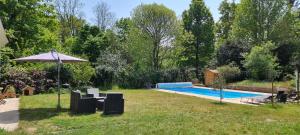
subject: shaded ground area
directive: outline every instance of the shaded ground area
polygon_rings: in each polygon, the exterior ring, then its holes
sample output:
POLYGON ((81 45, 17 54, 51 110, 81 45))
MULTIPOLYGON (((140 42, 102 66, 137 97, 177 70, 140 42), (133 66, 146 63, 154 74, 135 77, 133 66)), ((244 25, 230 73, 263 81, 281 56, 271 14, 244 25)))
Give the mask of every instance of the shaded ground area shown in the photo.
POLYGON ((6 99, 5 98, 6 102, 4 105, 0 105, 0 128, 5 129, 3 130, 11 131, 15 130, 18 126, 19 118, 19 99, 17 98, 12 98, 10 99, 6 99))
POLYGON ((300 105, 294 104, 288 104, 286 105, 280 104, 274 109, 270 105, 258 106, 259 107, 225 103, 221 104, 215 101, 195 97, 149 90, 127 90, 123 92, 125 96, 125 113, 122 115, 102 116, 100 111, 94 114, 86 114, 74 115, 69 113, 69 94, 62 94, 62 107, 64 108, 61 113, 56 111, 57 94, 39 95, 21 98, 20 113, 20 119, 19 128, 15 131, 11 133, 1 132, 4 134, 62 134, 66 135, 70 134, 75 135, 89 134, 94 135, 105 134, 114 135, 131 134, 129 135, 142 134, 164 135, 183 134, 191 135, 196 134, 258 134, 284 134, 295 135, 300 133, 300 105))

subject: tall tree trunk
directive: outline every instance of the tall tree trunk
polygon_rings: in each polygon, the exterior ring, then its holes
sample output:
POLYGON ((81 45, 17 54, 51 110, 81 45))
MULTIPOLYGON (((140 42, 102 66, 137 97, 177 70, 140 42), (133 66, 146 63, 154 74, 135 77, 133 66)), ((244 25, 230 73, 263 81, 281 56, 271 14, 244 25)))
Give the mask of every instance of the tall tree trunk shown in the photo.
POLYGON ((195 66, 196 70, 195 68, 196 77, 199 81, 200 80, 199 71, 199 53, 200 43, 199 38, 196 38, 196 61, 195 66))
POLYGON ((159 55, 159 42, 155 41, 154 40, 154 45, 152 53, 153 53, 152 56, 153 57, 152 60, 153 69, 158 70, 159 70, 159 57, 158 59, 159 55))
POLYGON ((159 62, 159 42, 156 47, 157 47, 156 54, 156 70, 158 71, 160 67, 159 62))

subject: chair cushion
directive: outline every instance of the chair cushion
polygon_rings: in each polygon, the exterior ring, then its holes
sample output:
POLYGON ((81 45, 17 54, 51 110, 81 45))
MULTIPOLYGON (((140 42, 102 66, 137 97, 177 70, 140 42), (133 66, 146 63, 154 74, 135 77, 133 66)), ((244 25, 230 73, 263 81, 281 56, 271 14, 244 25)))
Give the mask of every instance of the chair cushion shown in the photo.
POLYGON ((99 92, 97 88, 90 88, 88 89, 87 90, 87 94, 93 94, 95 98, 96 97, 99 97, 99 92))

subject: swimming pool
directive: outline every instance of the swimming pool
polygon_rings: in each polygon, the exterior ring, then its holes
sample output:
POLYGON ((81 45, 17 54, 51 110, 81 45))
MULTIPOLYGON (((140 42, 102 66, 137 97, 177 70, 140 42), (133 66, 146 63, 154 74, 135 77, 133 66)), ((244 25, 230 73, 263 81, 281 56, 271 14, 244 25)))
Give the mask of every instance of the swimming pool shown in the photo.
MULTIPOLYGON (((219 98, 220 96, 220 91, 218 90, 214 90, 209 88, 197 87, 194 87, 190 88, 163 88, 166 90, 177 92, 181 92, 191 94, 203 95, 206 96, 215 97, 219 98)), ((262 96, 262 94, 251 93, 243 92, 233 91, 223 90, 223 98, 240 98, 251 97, 262 96)))

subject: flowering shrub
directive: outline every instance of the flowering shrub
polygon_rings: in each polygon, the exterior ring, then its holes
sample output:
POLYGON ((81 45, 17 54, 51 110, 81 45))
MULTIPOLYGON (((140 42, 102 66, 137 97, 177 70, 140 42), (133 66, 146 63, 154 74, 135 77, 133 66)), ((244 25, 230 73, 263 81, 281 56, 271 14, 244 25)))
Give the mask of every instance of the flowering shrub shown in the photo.
POLYGON ((48 85, 46 77, 46 73, 45 71, 33 70, 29 71, 23 68, 19 67, 13 67, 9 69, 4 75, 5 82, 4 87, 8 86, 6 85, 11 85, 16 89, 17 93, 21 93, 21 92, 26 86, 30 86, 35 88, 35 93, 40 93, 46 91, 50 87, 45 87, 48 85))

